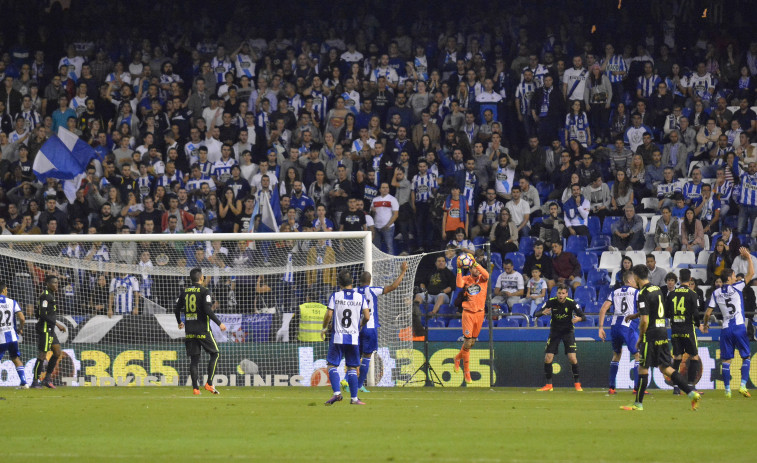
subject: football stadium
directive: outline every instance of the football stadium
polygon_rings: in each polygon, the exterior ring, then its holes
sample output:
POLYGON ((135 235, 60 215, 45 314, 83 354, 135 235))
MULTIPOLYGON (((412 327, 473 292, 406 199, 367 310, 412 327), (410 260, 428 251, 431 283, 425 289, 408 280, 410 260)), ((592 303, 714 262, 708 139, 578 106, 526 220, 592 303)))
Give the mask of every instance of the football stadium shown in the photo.
POLYGON ((3 462, 131 460, 597 462, 754 461, 755 444, 738 434, 754 413, 757 287, 757 38, 752 29, 757 13, 749 0, 419 2, 286 0, 279 2, 227 0, 209 2, 52 0, 0 3, 0 414, 7 425, 3 462))

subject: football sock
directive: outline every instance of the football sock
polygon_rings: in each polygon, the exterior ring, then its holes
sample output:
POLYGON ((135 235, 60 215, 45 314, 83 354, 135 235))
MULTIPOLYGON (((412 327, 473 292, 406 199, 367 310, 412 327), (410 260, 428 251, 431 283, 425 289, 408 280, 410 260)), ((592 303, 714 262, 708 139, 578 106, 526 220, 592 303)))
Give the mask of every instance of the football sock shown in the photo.
POLYGON ((616 388, 616 380, 617 374, 619 367, 619 362, 613 361, 612 360, 610 364, 609 381, 609 388, 614 389, 616 388))
POLYGON ((469 375, 470 373, 469 358, 470 360, 470 351, 468 350, 463 350, 462 352, 462 356, 463 368, 464 374, 469 375))
POLYGON ((46 380, 51 381, 52 379, 52 374, 57 364, 59 356, 53 355, 48 362, 48 364, 46 370, 46 380))
POLYGON ((682 362, 682 359, 674 359, 673 368, 675 371, 679 371, 680 366, 682 362))
POLYGON ((211 355, 208 363, 207 370, 207 384, 213 386, 213 381, 216 371, 218 361, 220 354, 217 352, 211 355))
POLYGON ((346 377, 349 387, 352 399, 358 399, 358 377, 356 369, 348 369, 346 377))
POLYGON ((635 360, 633 369, 634 375, 634 390, 638 391, 639 387, 640 378, 639 377, 639 362, 635 360))
POLYGON ((571 368, 573 376, 574 382, 575 383, 576 383, 580 382, 579 377, 579 368, 578 363, 574 364, 571 364, 571 368))
POLYGON ((44 360, 37 358, 36 362, 34 366, 33 375, 33 381, 38 381, 41 373, 44 360))
POLYGON ((25 371, 25 367, 22 365, 15 368, 20 379, 20 384, 22 385, 26 384, 25 371))
POLYGON ((741 388, 746 387, 748 378, 749 378, 750 369, 750 365, 751 361, 750 358, 745 358, 747 359, 743 359, 743 362, 741 368, 741 388))
POLYGON ((545 362, 544 367, 545 376, 547 384, 552 384, 553 367, 552 363, 546 363, 545 362))
POLYGON ((646 389, 647 388, 649 375, 647 374, 639 374, 639 386, 637 390, 636 403, 642 403, 646 389))
POLYGON ((338 372, 336 367, 329 368, 329 378, 332 388, 334 395, 341 395, 340 384, 340 380, 338 372))
POLYGON ((698 375, 698 371, 700 362, 701 361, 692 359, 689 361, 688 378, 688 382, 693 385, 696 381, 698 375))
POLYGON ((671 376, 672 382, 678 386, 680 390, 687 394, 693 390, 693 389, 678 371, 675 371, 671 376))
POLYGON ((361 359, 361 364, 359 368, 358 384, 358 388, 363 387, 367 377, 368 370, 370 366, 371 360, 370 357, 361 359))
POLYGON ((199 367, 200 355, 195 355, 190 357, 190 373, 192 384, 193 389, 199 389, 199 367))
POLYGON ((722 377, 724 384, 726 390, 730 390, 730 382, 731 378, 730 363, 722 363, 722 377))

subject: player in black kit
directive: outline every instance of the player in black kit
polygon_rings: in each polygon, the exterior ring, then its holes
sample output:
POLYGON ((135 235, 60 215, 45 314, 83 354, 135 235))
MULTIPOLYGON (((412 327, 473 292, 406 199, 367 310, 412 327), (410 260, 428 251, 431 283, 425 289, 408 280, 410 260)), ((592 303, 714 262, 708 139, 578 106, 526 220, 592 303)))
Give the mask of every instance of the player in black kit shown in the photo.
MULTIPOLYGON (((698 308, 699 299, 696 293, 690 287, 690 276, 682 270, 680 277, 680 287, 668 293, 666 306, 671 323, 673 354, 673 369, 678 371, 683 359, 683 353, 688 354, 689 360, 687 375, 688 383, 693 387, 697 380, 698 369, 701 362, 698 352, 697 339, 694 326, 699 326, 700 315, 698 308)), ((680 394, 679 386, 674 386, 674 394, 680 394)))
POLYGON ((538 391, 552 391, 553 358, 558 351, 561 340, 566 354, 571 365, 576 391, 582 391, 579 376, 578 364, 576 354, 576 345, 574 327, 574 323, 585 320, 585 315, 573 299, 568 298, 568 286, 562 283, 557 285, 557 297, 549 299, 542 309, 534 314, 535 318, 545 315, 551 315, 550 332, 545 351, 544 369, 547 384, 538 391))
POLYGON ((36 389, 44 387, 55 388, 52 382, 52 374, 61 355, 61 347, 54 330, 56 326, 62 331, 66 332, 66 326, 56 321, 57 304, 55 298, 59 283, 56 275, 48 275, 45 280, 45 289, 38 299, 36 310, 37 323, 35 327, 37 338, 38 354, 33 372, 33 379, 31 387, 36 389), (44 380, 40 384, 39 379, 44 361, 49 351, 52 351, 52 355, 49 359, 44 380))
POLYGON ((639 386, 634 404, 620 407, 624 410, 643 410, 642 403, 649 379, 649 368, 658 367, 663 374, 671 378, 674 383, 691 398, 692 411, 697 409, 701 397, 683 378, 671 365, 672 361, 667 335, 665 306, 660 288, 651 284, 649 280, 649 269, 644 265, 635 265, 632 270, 639 292, 637 298, 637 305, 640 317, 638 349, 640 355, 639 378, 639 386))
POLYGON ((210 356, 207 373, 208 378, 204 388, 214 394, 219 394, 212 384, 220 354, 210 327, 210 320, 217 324, 222 331, 226 331, 226 326, 218 318, 212 309, 212 299, 208 290, 203 286, 203 277, 201 268, 193 268, 190 272, 191 285, 185 288, 182 296, 177 299, 174 311, 179 329, 185 329, 186 333, 185 345, 187 354, 190 358, 190 372, 193 388, 193 394, 199 395, 199 364, 201 349, 206 351, 210 356), (184 323, 181 317, 184 313, 184 323))

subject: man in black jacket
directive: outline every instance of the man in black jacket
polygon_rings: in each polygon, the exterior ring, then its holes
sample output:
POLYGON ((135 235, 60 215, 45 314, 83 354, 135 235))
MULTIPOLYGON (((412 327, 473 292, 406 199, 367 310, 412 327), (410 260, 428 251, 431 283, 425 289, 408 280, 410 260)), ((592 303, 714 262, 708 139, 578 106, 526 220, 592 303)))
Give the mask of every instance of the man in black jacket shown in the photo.
POLYGON ((547 74, 544 78, 544 85, 535 91, 532 97, 530 106, 531 110, 531 115, 537 125, 537 132, 539 140, 542 145, 548 145, 551 141, 557 137, 557 132, 560 126, 560 121, 565 113, 564 102, 561 91, 554 84, 553 77, 547 74))

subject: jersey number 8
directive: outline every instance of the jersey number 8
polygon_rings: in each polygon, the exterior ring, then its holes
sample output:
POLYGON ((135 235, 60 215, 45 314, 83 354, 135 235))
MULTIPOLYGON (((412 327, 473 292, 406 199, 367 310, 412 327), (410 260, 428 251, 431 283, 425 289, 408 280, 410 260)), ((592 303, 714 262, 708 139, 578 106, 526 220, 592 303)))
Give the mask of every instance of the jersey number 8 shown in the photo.
POLYGON ((352 323, 352 318, 351 320, 352 311, 349 309, 347 309, 343 311, 343 318, 342 316, 341 323, 342 327, 346 329, 350 327, 352 323))

